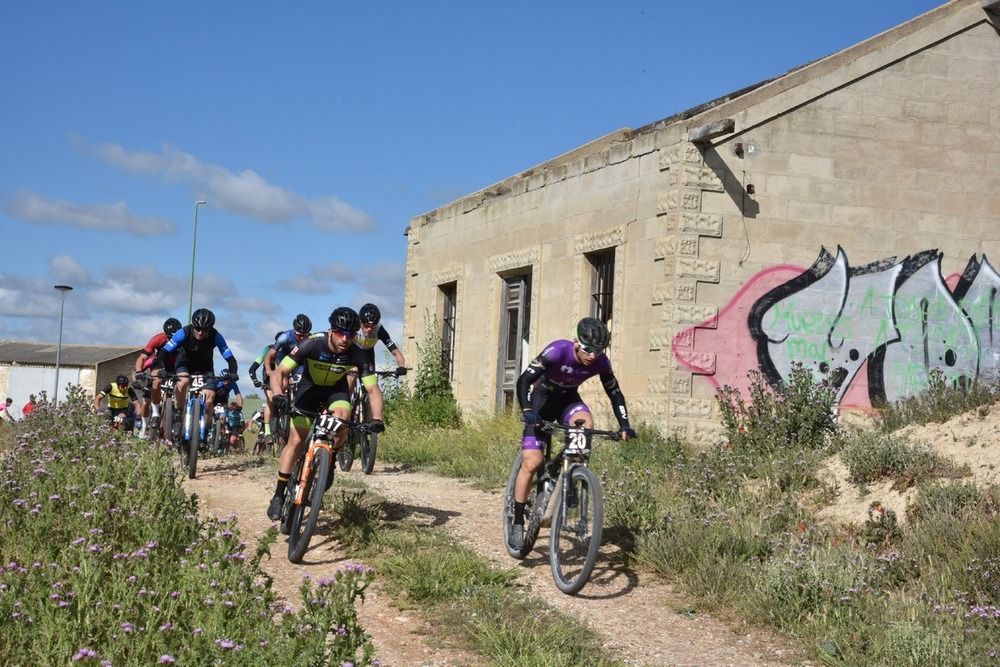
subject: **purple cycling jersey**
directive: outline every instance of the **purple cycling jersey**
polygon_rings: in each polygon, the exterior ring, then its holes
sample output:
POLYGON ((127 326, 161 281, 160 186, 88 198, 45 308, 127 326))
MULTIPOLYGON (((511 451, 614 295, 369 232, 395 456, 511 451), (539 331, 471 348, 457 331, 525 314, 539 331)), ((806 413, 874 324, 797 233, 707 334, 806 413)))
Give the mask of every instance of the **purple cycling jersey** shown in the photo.
POLYGON ((540 380, 543 385, 551 391, 562 392, 574 390, 585 381, 591 377, 612 372, 610 360, 604 353, 599 354, 589 366, 580 363, 576 358, 574 342, 569 340, 557 340, 546 347, 540 355, 533 361, 531 365, 542 365, 544 373, 540 380))

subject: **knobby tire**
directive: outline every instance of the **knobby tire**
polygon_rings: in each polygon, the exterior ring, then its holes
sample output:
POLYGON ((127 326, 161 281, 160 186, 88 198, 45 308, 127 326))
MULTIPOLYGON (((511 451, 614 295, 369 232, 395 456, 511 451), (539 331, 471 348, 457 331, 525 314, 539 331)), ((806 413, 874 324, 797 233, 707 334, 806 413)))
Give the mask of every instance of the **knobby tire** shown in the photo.
POLYGON ((314 452, 312 464, 306 484, 306 491, 305 496, 308 500, 309 506, 304 503, 293 507, 293 516, 289 541, 288 560, 293 563, 300 563, 307 549, 318 519, 321 509, 326 486, 326 479, 331 473, 331 465, 330 452, 322 447, 317 447, 314 452))
POLYGON ((586 584, 596 563, 600 547, 603 529, 604 501, 600 483, 595 473, 585 466, 576 466, 562 480, 571 487, 564 490, 561 500, 556 506, 552 519, 550 542, 550 563, 554 582, 559 590, 567 594, 575 594, 586 584))
MULTIPOLYGON (((360 441, 360 454, 363 474, 369 475, 373 472, 376 455, 378 434, 367 430, 363 431, 355 430, 360 441)), ((362 401, 362 422, 368 425, 371 421, 370 400, 366 392, 362 401)))
POLYGON ((190 420, 190 437, 185 443, 188 453, 188 469, 189 479, 195 479, 196 475, 196 470, 201 434, 200 424, 201 412, 201 403, 199 399, 190 400, 189 410, 190 420))
POLYGON ((159 426, 160 436, 163 440, 172 442, 173 437, 171 432, 173 417, 173 396, 168 396, 163 392, 161 398, 161 414, 159 426))
POLYGON ((531 516, 537 495, 536 485, 532 483, 525 509, 525 530, 523 547, 519 550, 512 549, 509 545, 508 538, 514 517, 514 491, 516 479, 523 459, 523 453, 519 452, 512 466, 505 489, 504 504, 502 519, 502 529, 504 545, 511 557, 518 559, 523 559, 531 552, 538 534, 538 526, 537 521, 532 521, 531 516))

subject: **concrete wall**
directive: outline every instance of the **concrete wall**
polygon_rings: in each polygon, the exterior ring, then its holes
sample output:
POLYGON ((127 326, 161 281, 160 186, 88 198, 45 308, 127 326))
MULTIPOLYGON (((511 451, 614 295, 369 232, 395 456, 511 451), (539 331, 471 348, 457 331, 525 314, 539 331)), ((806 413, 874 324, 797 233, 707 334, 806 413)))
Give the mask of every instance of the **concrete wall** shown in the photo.
MULTIPOLYGON (((455 394, 467 410, 494 408, 503 274, 529 266, 533 277, 529 359, 552 339, 568 337, 575 321, 585 313, 590 288, 585 252, 615 247, 616 265, 611 357, 633 414, 696 442, 715 441, 719 431, 714 394, 719 385, 747 386, 747 372, 759 367, 777 382, 798 362, 839 385, 841 407, 868 407, 873 396, 893 398, 921 389, 931 368, 941 368, 954 382, 969 380, 995 367, 1000 350, 993 347, 991 290, 1000 285, 987 257, 1000 255, 1000 38, 979 2, 957 0, 898 28, 727 101, 636 131, 622 130, 469 197, 412 220, 409 238, 403 353, 416 362, 426 314, 440 315, 439 285, 458 281, 455 394), (708 140, 688 141, 698 130, 731 120, 733 129, 708 140)), ((608 405, 598 384, 585 384, 585 400, 606 418, 608 405)))

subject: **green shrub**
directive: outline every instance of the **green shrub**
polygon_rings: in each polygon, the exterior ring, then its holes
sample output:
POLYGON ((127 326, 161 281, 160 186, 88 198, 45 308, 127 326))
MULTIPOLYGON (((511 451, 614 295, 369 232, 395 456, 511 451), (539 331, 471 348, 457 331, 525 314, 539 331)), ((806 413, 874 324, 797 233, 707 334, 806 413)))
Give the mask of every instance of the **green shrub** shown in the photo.
POLYGON ((970 385, 955 385, 950 383, 944 373, 939 369, 930 369, 927 387, 917 394, 903 398, 891 404, 880 404, 875 406, 879 413, 879 424, 882 430, 890 432, 912 424, 941 423, 956 415, 975 409, 986 411, 1000 399, 1000 379, 994 374, 979 378, 970 385))
POLYGON ((852 429, 841 433, 840 458, 849 471, 849 480, 857 484, 864 484, 888 477, 898 477, 904 480, 904 486, 909 486, 916 480, 949 473, 953 468, 924 443, 912 444, 899 436, 879 431, 852 429))
POLYGON ((795 364, 788 380, 772 388, 758 369, 747 374, 750 380, 749 397, 745 398, 739 390, 729 386, 721 387, 717 394, 717 401, 721 410, 722 421, 728 441, 735 451, 745 454, 755 460, 765 459, 773 453, 807 450, 819 450, 823 448, 828 434, 834 430, 835 391, 831 388, 815 382, 808 370, 800 364, 795 364))

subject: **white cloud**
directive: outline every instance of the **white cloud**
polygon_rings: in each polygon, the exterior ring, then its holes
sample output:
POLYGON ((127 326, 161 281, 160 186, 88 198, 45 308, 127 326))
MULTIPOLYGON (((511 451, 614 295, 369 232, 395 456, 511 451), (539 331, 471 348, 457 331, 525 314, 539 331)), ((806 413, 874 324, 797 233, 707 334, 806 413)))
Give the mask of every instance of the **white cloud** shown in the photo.
POLYGON ((90 272, 85 268, 73 257, 66 255, 53 256, 49 261, 50 269, 53 275, 64 284, 75 286, 89 283, 91 280, 90 272))
MULTIPOLYGON (((329 231, 359 233, 374 232, 378 222, 369 214, 353 207, 335 196, 310 199, 268 182, 254 171, 249 169, 236 173, 217 165, 202 162, 193 156, 168 145, 164 146, 162 153, 130 152, 118 144, 104 143, 94 146, 92 150, 104 161, 127 171, 158 177, 172 183, 180 183, 191 187, 196 197, 207 201, 207 206, 219 208, 241 216, 272 223, 288 222, 297 218, 307 218, 318 228, 329 231)), ((89 149, 82 141, 77 142, 89 149)))
POLYGON ((109 204, 90 205, 76 204, 60 200, 48 200, 29 190, 23 189, 16 192, 3 209, 10 216, 31 222, 47 224, 62 224, 73 227, 105 231, 122 231, 140 236, 153 236, 170 234, 176 231, 176 226, 168 220, 160 217, 144 217, 133 214, 124 202, 109 204))

